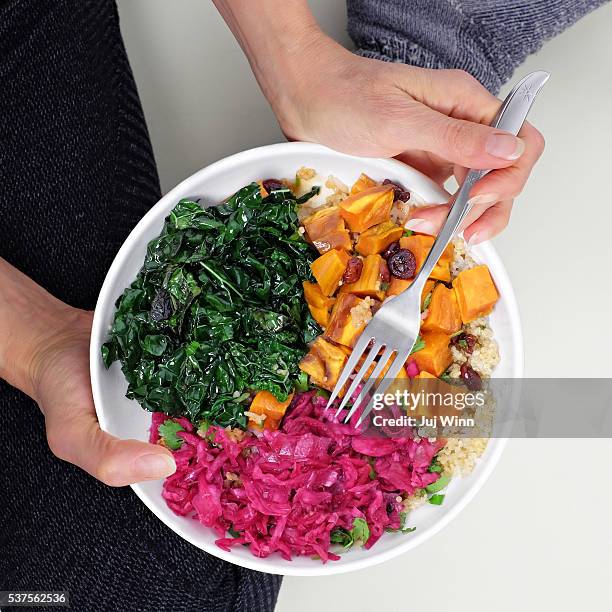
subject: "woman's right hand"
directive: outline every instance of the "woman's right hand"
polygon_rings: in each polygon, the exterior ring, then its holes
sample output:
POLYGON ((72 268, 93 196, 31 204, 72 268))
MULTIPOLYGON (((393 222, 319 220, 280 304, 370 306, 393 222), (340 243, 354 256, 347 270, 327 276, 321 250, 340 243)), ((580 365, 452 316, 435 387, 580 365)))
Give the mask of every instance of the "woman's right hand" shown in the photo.
MULTIPOLYGON (((301 64, 309 68, 283 84, 287 92, 275 102, 281 127, 290 138, 318 142, 340 151, 361 156, 396 157, 417 168, 442 185, 453 173, 460 182, 469 168, 494 170, 475 185, 471 193, 473 208, 462 226, 466 240, 476 243, 493 237, 507 225, 514 199, 522 190, 544 147, 543 136, 527 122, 517 137, 489 126, 501 103, 468 73, 457 70, 430 70, 356 56, 322 35, 316 44, 309 45, 301 54, 301 64)), ((436 233, 448 215, 448 205, 419 208, 407 225, 410 229, 429 234, 436 233)))
MULTIPOLYGON (((468 168, 494 170, 475 185, 471 193, 473 207, 463 226, 465 238, 474 243, 493 237, 508 223, 513 200, 521 191, 544 146, 542 135, 527 123, 517 137, 489 126, 501 103, 476 80, 461 70, 432 70, 360 57, 348 51, 323 33, 314 19, 306 0, 259 0, 256 12, 250 0, 213 0, 247 55, 259 84, 270 103, 284 132, 290 139, 317 142, 346 153, 363 156, 396 157, 419 169, 441 184, 454 173, 460 181, 468 168)), ((418 208, 410 222, 409 228, 425 233, 435 233, 448 213, 448 205, 418 208)))

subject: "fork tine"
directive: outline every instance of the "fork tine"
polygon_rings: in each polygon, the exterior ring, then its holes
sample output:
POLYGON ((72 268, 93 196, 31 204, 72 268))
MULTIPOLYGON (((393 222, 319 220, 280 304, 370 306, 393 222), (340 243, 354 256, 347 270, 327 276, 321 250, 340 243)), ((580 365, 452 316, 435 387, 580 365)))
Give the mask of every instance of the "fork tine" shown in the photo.
POLYGON ((355 426, 358 427, 373 409, 374 395, 378 394, 380 395, 384 394, 389 387, 396 379, 397 375, 409 356, 409 352, 405 352, 401 355, 398 353, 389 368, 380 384, 371 396, 367 405, 361 414, 355 426))
POLYGON ((336 417, 338 416, 355 391, 359 384, 366 374, 368 369, 382 347, 382 343, 375 343, 370 350, 358 372, 356 374, 349 388, 345 394, 336 413, 336 417))
POLYGON ((326 406, 326 410, 329 408, 340 392, 346 383, 350 375, 355 368, 361 356, 372 338, 362 333, 357 343, 347 361, 334 388, 326 406))
POLYGON ((343 422, 348 423, 360 405, 374 383, 382 371, 385 365, 391 356, 395 349, 387 347, 379 360, 368 381, 364 386, 357 399, 353 404, 347 416, 345 418, 343 422))

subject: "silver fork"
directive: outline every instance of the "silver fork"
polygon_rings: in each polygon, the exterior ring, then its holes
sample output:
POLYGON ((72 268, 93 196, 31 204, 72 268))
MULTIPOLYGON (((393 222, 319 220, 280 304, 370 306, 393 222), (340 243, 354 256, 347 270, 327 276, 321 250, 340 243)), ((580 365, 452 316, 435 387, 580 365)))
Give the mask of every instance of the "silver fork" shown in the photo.
MULTIPOLYGON (((470 170, 458 191, 446 220, 421 268, 409 287, 399 295, 385 303, 375 314, 365 328, 344 367, 328 401, 327 408, 333 403, 357 366, 361 357, 365 355, 363 363, 355 375, 336 412, 336 417, 340 414, 363 380, 380 351, 385 349, 346 417, 345 422, 349 421, 366 398, 371 397, 356 422, 357 428, 372 410, 374 395, 382 396, 396 377, 411 353, 419 334, 421 319, 421 296, 425 283, 443 252, 453 238, 470 209, 469 194, 475 183, 486 174, 488 170, 470 170), (389 367, 377 389, 372 389, 388 363, 389 367)), ((535 71, 518 82, 503 102, 491 126, 517 135, 523 124, 538 93, 550 76, 546 71, 535 71)))

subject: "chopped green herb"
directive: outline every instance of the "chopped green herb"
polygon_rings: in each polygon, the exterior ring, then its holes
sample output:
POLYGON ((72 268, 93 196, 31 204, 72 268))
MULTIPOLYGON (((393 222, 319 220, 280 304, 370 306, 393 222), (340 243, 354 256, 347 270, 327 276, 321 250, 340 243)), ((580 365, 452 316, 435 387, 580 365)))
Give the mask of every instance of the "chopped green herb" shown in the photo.
POLYGON ((440 491, 446 487, 450 483, 451 477, 447 474, 442 473, 438 479, 438 480, 431 484, 425 487, 426 491, 431 494, 436 493, 440 491))
POLYGON ((340 545, 346 550, 350 549, 353 545, 354 541, 352 533, 342 528, 335 528, 330 534, 330 542, 336 544, 340 545))
POLYGON ((295 385, 295 389, 299 392, 303 392, 308 390, 308 376, 305 372, 301 371, 296 380, 295 385))
POLYGON ((436 473, 440 473, 443 471, 443 467, 435 457, 428 470, 429 472, 436 473))
POLYGON ((184 428, 178 423, 170 419, 159 425, 158 431, 164 445, 168 448, 174 450, 180 449, 184 441, 176 435, 179 431, 184 431, 184 428))
POLYGON ((453 382, 453 380, 448 370, 441 374, 439 378, 443 381, 449 384, 453 382))
POLYGON ((445 498, 445 494, 433 494, 428 500, 429 503, 433 505, 442 505, 443 502, 445 498))
POLYGON ((389 282, 382 281, 380 285, 380 289, 383 291, 385 291, 389 288, 390 284, 389 282))
POLYGON ((418 335, 414 345, 411 351, 411 354, 421 350, 427 345, 421 335, 418 335))
POLYGON ((431 302, 433 292, 429 292, 425 298, 423 304, 422 311, 425 311, 429 306, 431 302))
POLYGON ((413 231, 408 229, 404 229, 403 236, 404 237, 408 237, 413 235, 414 233, 413 231))
POLYGON ((369 527, 367 523, 364 519, 360 518, 355 518, 353 524, 353 528, 351 532, 353 539, 355 545, 360 546, 366 543, 370 536, 370 532, 369 527))

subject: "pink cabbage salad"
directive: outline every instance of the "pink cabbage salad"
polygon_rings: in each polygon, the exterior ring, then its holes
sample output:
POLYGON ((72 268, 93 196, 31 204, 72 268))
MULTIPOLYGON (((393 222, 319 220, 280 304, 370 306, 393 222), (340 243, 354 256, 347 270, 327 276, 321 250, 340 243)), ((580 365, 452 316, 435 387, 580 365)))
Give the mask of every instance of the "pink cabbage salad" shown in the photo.
POLYGON ((277 551, 287 560, 299 555, 318 557, 324 562, 341 558, 336 553, 355 545, 373 546, 385 531, 404 530, 403 498, 437 481, 440 475, 430 468, 436 454, 445 442, 403 437, 368 437, 363 435, 364 427, 358 429, 335 418, 335 409, 325 411, 326 399, 311 391, 297 395, 278 430, 255 433, 210 426, 203 435, 185 417, 168 422, 169 417, 162 413, 154 413, 150 441, 159 442, 160 428, 171 425, 179 448, 173 451, 178 470, 165 481, 162 494, 168 505, 176 514, 195 518, 218 534, 217 546, 227 550, 239 545, 247 545, 254 556, 265 557, 277 551))

